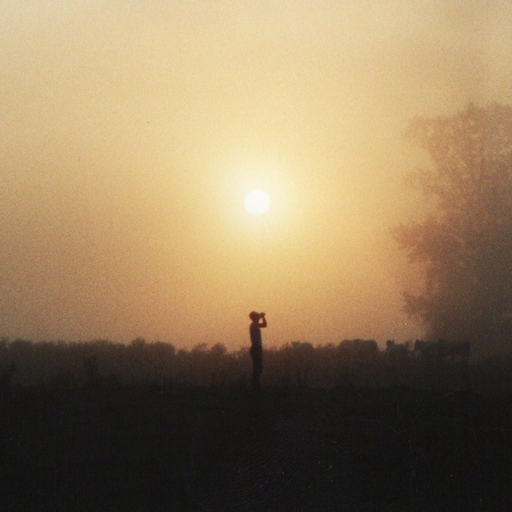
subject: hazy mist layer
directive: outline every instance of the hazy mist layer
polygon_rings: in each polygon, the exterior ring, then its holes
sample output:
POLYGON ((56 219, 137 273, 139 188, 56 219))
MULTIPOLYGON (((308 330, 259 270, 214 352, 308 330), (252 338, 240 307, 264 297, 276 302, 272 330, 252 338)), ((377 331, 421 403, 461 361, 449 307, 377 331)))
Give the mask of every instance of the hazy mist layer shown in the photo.
POLYGON ((512 102, 512 4, 506 1, 400 2, 278 1, 196 2, 46 1, 0 2, 0 103, 0 334, 13 337, 78 340, 102 338, 126 342, 138 336, 186 345, 223 342, 231 349, 248 343, 248 311, 265 310, 269 321, 265 342, 273 346, 292 340, 324 342, 349 338, 404 339, 423 335, 420 326, 409 323, 402 312, 401 290, 416 278, 388 232, 396 223, 422 213, 425 205, 401 183, 404 173, 418 165, 425 157, 400 137, 411 117, 445 115, 463 108, 467 103, 512 102), (254 186, 268 191, 273 207, 262 217, 253 217, 243 209, 243 196, 254 186))

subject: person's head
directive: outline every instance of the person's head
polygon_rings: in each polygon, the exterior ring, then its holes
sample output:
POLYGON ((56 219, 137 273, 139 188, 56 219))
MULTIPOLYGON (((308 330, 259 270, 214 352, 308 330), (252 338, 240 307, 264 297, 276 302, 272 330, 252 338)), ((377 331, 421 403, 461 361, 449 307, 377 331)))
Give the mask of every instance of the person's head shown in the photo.
POLYGON ((250 314, 249 312, 249 318, 254 322, 260 321, 259 320, 261 316, 260 313, 258 313, 254 311, 253 310, 250 314))

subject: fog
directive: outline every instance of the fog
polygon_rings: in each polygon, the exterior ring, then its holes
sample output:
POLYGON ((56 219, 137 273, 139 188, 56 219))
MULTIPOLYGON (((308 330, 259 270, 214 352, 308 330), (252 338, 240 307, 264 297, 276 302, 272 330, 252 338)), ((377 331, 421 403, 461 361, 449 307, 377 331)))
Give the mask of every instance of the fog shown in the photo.
POLYGON ((270 348, 294 340, 324 343, 350 338, 407 340, 423 336, 423 328, 404 315, 402 293, 419 278, 389 234, 395 224, 422 216, 426 207, 421 198, 403 184, 403 175, 425 161, 426 155, 403 139, 402 132, 412 117, 450 115, 470 103, 512 103, 512 7, 508 1, 442 2, 331 2, 282 1, 201 3, 195 2, 46 1, 0 2, 0 96, 3 108, 0 122, 0 335, 38 340, 80 340, 103 339, 127 342, 139 336, 189 348, 199 343, 224 343, 230 350, 248 344, 248 311, 266 311, 270 323, 263 340, 270 348), (253 187, 265 188, 272 200, 271 210, 259 218, 243 210, 243 196, 253 187))

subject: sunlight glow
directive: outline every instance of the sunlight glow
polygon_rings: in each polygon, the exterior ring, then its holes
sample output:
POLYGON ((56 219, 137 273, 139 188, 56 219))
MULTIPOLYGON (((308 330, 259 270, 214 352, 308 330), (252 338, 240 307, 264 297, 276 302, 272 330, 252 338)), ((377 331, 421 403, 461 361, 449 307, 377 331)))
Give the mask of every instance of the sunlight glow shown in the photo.
POLYGON ((253 189, 245 196, 244 203, 246 210, 250 213, 254 215, 262 215, 267 212, 270 206, 271 202, 269 195, 265 192, 259 189, 253 189))

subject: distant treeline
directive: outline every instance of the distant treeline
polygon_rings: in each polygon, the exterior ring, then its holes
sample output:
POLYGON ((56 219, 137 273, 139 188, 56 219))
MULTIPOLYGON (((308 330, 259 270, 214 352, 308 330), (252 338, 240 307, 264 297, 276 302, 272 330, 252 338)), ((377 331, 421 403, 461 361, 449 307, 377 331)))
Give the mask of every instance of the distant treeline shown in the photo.
MULTIPOLYGON (((149 386, 164 392, 199 386, 215 389, 247 389, 251 371, 251 361, 247 346, 231 353, 220 343, 210 346, 203 343, 188 350, 163 342, 147 342, 140 337, 127 344, 116 343, 106 340, 83 342, 35 342, 18 339, 11 341, 5 338, 0 341, 0 389, 4 393, 17 387, 40 387, 67 390, 91 388, 113 388, 127 386, 149 386)), ((266 386, 286 389, 316 387, 353 386, 373 387, 396 386, 512 393, 512 356, 498 360, 470 361, 469 343, 431 342, 421 340, 399 344, 390 339, 381 350, 375 340, 354 339, 317 346, 306 342, 290 342, 278 348, 267 348, 264 353, 264 369, 262 382, 266 386)))

